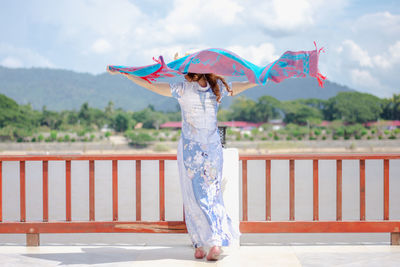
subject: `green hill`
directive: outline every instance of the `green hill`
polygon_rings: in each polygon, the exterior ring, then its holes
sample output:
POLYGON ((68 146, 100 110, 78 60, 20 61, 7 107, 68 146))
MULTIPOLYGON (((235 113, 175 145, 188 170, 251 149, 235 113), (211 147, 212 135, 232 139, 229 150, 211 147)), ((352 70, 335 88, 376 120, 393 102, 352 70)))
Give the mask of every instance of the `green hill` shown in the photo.
MULTIPOLYGON (((44 105, 49 110, 66 110, 79 109, 83 102, 88 102, 91 107, 104 108, 109 101, 113 101, 116 108, 135 111, 140 110, 151 104, 158 110, 168 111, 176 110, 177 104, 174 99, 158 95, 138 86, 121 75, 110 75, 106 73, 95 75, 87 73, 79 73, 67 70, 48 69, 44 68, 14 69, 0 67, 0 92, 22 104, 30 103, 34 109, 41 109, 44 105)), ((279 84, 271 83, 264 87, 255 87, 246 91, 242 94, 254 100, 263 95, 270 95, 280 100, 289 100, 301 98, 314 98, 327 99, 342 91, 352 91, 349 88, 327 81, 324 88, 319 88, 316 79, 289 79, 279 84)), ((221 107, 227 107, 232 102, 232 98, 226 98, 221 107)), ((184 78, 176 78, 181 81, 184 78)))

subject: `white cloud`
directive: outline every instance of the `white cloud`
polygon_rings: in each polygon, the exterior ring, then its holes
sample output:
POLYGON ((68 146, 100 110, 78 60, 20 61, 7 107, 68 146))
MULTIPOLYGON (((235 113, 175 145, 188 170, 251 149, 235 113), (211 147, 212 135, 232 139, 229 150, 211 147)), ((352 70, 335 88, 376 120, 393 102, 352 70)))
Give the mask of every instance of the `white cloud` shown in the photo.
POLYGON ((384 69, 388 69, 393 67, 397 64, 400 63, 400 41, 396 41, 393 45, 390 45, 388 49, 384 49, 382 53, 382 54, 374 56, 373 59, 374 64, 378 67, 380 67, 384 69))
POLYGON ((0 62, 0 66, 1 65, 5 67, 12 68, 19 68, 23 67, 23 63, 18 59, 14 57, 8 56, 7 56, 0 62))
POLYGON ((400 15, 389 13, 391 12, 385 11, 387 12, 381 12, 369 14, 366 14, 357 19, 353 24, 352 28, 354 32, 361 32, 370 35, 374 38, 376 38, 378 33, 379 36, 385 35, 388 36, 400 36, 400 15))
POLYGON ((92 45, 92 49, 95 53, 102 54, 110 51, 111 50, 111 46, 109 42, 107 40, 103 39, 97 39, 92 45))
POLYGON ((245 10, 241 13, 242 21, 253 24, 257 28, 261 28, 267 33, 274 36, 279 36, 290 35, 305 31, 311 27, 317 25, 319 20, 327 20, 333 13, 338 12, 347 5, 348 0, 327 1, 325 0, 267 0, 265 1, 254 0, 250 1, 246 1, 246 5, 245 10))
POLYGON ((0 43, 0 64, 7 67, 11 67, 15 68, 22 67, 54 67, 54 65, 46 58, 38 53, 27 48, 16 47, 9 44, 4 43, 0 43))
POLYGON ((390 46, 388 50, 390 54, 389 55, 393 61, 393 62, 397 63, 400 62, 400 41, 397 41, 396 43, 390 46))
POLYGON ((382 83, 381 82, 378 77, 372 75, 370 71, 358 69, 352 69, 350 72, 351 79, 353 84, 355 85, 358 90, 370 93, 376 95, 380 97, 390 97, 394 92, 393 88, 382 83))
POLYGON ((352 82, 357 85, 364 86, 362 87, 374 88, 381 87, 381 85, 378 80, 371 75, 369 71, 365 70, 356 69, 352 69, 350 73, 351 74, 352 82))
POLYGON ((361 67, 371 67, 373 66, 372 61, 367 51, 363 49, 353 41, 351 40, 347 40, 343 41, 341 50, 343 54, 342 56, 346 57, 353 61, 357 62, 361 67))
POLYGON ((230 50, 245 59, 248 60, 253 63, 261 66, 269 63, 277 59, 279 56, 275 54, 275 48, 273 44, 269 43, 263 43, 258 46, 243 46, 237 45, 228 47, 227 49, 230 50))
POLYGON ((306 0, 275 0, 271 1, 254 1, 249 5, 247 7, 247 14, 243 15, 252 20, 266 30, 272 32, 290 32, 302 27, 306 27, 314 23, 312 5, 306 0))

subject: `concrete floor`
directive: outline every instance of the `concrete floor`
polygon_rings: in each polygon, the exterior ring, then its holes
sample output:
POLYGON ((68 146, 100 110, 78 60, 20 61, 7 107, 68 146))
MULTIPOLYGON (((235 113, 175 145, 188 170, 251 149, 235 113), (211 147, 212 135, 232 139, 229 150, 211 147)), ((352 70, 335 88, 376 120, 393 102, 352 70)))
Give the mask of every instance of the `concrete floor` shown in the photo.
POLYGON ((242 246, 238 249, 226 249, 218 262, 208 262, 204 260, 194 260, 193 255, 193 249, 189 246, 44 246, 36 247, 14 246, 0 246, 0 266, 63 266, 67 265, 78 266, 159 266, 165 267, 170 266, 201 266, 205 265, 226 266, 323 266, 374 266, 396 267, 400 266, 400 246, 378 245, 308 245, 299 246, 291 245, 285 246, 279 245, 275 246, 242 246))

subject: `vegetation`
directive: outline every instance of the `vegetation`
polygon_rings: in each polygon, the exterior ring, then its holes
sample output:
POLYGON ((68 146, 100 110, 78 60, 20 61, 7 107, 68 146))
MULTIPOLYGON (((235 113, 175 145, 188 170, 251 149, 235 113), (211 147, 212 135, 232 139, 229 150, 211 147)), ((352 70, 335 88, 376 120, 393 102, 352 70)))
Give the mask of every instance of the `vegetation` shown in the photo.
MULTIPOLYGON (((240 132, 228 128, 227 135, 228 140, 296 140, 357 139, 393 139, 400 138, 400 129, 388 129, 378 124, 373 126, 365 126, 366 122, 381 120, 400 120, 400 94, 395 94, 391 98, 381 99, 370 94, 355 92, 341 92, 327 100, 315 99, 301 99, 289 101, 280 101, 270 96, 262 96, 256 101, 243 97, 235 98, 230 109, 219 109, 218 116, 219 121, 228 121, 232 120, 254 122, 268 122, 274 119, 282 119, 286 126, 282 129, 274 130, 271 124, 265 124, 259 129, 240 132), (330 122, 324 126, 320 123, 324 120, 330 122)), ((44 106, 41 110, 34 110, 30 104, 24 105, 19 105, 12 99, 0 94, 0 140, 39 142, 61 142, 92 141, 110 138, 114 134, 124 134, 133 146, 143 146, 153 141, 176 141, 179 137, 180 131, 159 130, 159 126, 164 122, 181 120, 180 112, 164 112, 158 111, 151 105, 139 111, 134 112, 114 108, 114 104, 110 101, 104 109, 93 108, 86 102, 82 104, 79 110, 67 110, 58 112, 49 110, 44 106)))

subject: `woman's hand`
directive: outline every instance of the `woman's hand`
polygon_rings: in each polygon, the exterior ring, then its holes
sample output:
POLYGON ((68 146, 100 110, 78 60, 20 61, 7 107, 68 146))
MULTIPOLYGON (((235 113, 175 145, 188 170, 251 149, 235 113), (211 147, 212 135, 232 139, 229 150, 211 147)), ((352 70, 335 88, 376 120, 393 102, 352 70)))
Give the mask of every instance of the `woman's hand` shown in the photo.
POLYGON ((110 70, 107 66, 107 72, 111 74, 123 74, 129 79, 138 85, 156 93, 164 96, 168 96, 170 97, 172 96, 169 84, 167 83, 151 83, 137 76, 131 75, 127 73, 121 73, 117 71, 114 71, 110 70))
POLYGON ((106 69, 108 73, 114 75, 120 73, 115 70, 111 70, 109 64, 106 69))
POLYGON ((253 83, 247 82, 232 82, 232 96, 234 96, 250 88, 257 86, 258 85, 253 83))

